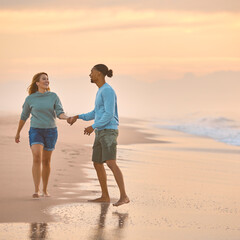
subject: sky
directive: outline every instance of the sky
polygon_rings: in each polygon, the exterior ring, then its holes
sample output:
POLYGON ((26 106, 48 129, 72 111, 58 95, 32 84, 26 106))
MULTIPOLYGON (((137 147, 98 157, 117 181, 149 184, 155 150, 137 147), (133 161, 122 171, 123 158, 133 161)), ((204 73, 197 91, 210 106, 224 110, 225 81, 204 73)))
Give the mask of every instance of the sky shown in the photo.
POLYGON ((154 117, 161 116, 160 112, 168 114, 180 109, 192 112, 195 108, 202 109, 235 110, 236 101, 240 100, 236 91, 240 86, 238 82, 240 75, 240 0, 227 0, 197 1, 193 0, 173 1, 158 1, 154 0, 144 1, 127 0, 115 1, 106 0, 100 1, 10 1, 0 1, 0 60, 1 72, 0 85, 2 92, 0 99, 0 111, 20 112, 22 104, 27 94, 26 89, 35 73, 44 71, 49 74, 51 89, 59 95, 67 112, 72 113, 89 111, 93 108, 95 95, 97 90, 96 86, 91 85, 88 76, 92 66, 98 63, 103 63, 113 70, 115 76, 108 81, 115 89, 119 98, 119 115, 134 117, 154 117))

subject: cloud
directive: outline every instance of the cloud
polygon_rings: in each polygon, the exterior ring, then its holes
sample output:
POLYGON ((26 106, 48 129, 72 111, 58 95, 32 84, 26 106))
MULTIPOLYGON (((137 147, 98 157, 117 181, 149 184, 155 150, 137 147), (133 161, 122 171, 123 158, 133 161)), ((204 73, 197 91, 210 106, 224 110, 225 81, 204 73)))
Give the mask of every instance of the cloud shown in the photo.
POLYGON ((98 9, 87 10, 71 10, 67 11, 61 10, 35 11, 26 10, 20 11, 13 10, 4 11, 0 11, 0 32, 3 33, 40 33, 38 32, 53 33, 59 32, 66 33, 91 32, 139 29, 149 29, 154 28, 170 30, 171 29, 181 29, 181 31, 195 31, 201 28, 206 28, 206 29, 223 27, 227 24, 239 30, 238 20, 240 16, 227 13, 223 14, 216 13, 211 15, 200 13, 189 13, 154 10, 144 10, 138 11, 122 9, 119 9, 112 12, 105 9, 96 10, 98 9))
POLYGON ((148 9, 171 10, 186 11, 209 12, 240 12, 240 0, 228 0, 230 1, 222 0, 200 0, 185 0, 177 1, 161 0, 163 1, 155 0, 117 0, 119 1, 105 0, 100 1, 92 0, 81 0, 83 1, 75 0, 67 0, 69 1, 61 0, 45 0, 39 1, 23 0, 19 1, 13 0, 2 0, 0 4, 0 8, 5 9, 65 9, 88 8, 92 9, 99 8, 115 8, 148 9))
POLYGON ((118 72, 144 79, 144 81, 155 81, 160 78, 173 79, 180 78, 185 72, 189 71, 200 74, 221 70, 239 70, 239 55, 237 51, 240 39, 239 30, 239 14, 223 13, 206 14, 202 13, 143 10, 139 11, 120 9, 113 12, 106 9, 81 10, 77 9, 68 11, 62 10, 26 10, 20 11, 14 10, 0 11, 0 26, 1 44, 0 49, 1 53, 0 62, 2 69, 0 82, 16 78, 19 75, 23 75, 27 72, 38 71, 45 68, 50 72, 57 72, 65 75, 70 74, 77 75, 84 72, 84 68, 88 67, 97 62, 108 62, 118 68, 118 72))

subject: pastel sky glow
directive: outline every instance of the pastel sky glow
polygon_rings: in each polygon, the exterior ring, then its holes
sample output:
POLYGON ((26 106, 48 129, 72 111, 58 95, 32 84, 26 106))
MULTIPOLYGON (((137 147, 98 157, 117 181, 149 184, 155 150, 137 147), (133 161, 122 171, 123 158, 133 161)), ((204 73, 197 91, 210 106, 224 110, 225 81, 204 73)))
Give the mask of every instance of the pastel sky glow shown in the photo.
POLYGON ((90 1, 70 1, 67 6, 63 1, 43 1, 39 3, 28 1, 4 1, 0 4, 0 52, 1 78, 0 82, 5 83, 15 81, 30 82, 32 77, 36 72, 45 71, 55 79, 71 81, 87 78, 91 67, 97 63, 104 63, 114 70, 119 79, 124 78, 148 83, 160 81, 171 81, 185 78, 193 75, 201 77, 218 72, 240 72, 240 66, 240 6, 239 1, 229 1, 226 7, 226 1, 196 1, 185 0, 170 3, 166 1, 150 1, 146 4, 142 1, 102 1, 101 7, 90 1))
POLYGON ((1 56, 1 66, 4 66, 5 72, 4 76, 9 78, 12 71, 22 74, 30 67, 37 70, 41 66, 57 73, 61 69, 61 74, 80 74, 86 71, 85 67, 90 66, 94 63, 103 60, 116 68, 123 74, 140 75, 143 79, 150 75, 154 79, 163 78, 168 79, 181 77, 186 72, 193 72, 197 74, 202 74, 222 70, 239 70, 240 51, 236 51, 240 40, 240 14, 232 13, 203 13, 144 10, 139 11, 118 9, 106 9, 82 10, 34 11, 26 10, 22 11, 10 10, 0 12, 1 56))

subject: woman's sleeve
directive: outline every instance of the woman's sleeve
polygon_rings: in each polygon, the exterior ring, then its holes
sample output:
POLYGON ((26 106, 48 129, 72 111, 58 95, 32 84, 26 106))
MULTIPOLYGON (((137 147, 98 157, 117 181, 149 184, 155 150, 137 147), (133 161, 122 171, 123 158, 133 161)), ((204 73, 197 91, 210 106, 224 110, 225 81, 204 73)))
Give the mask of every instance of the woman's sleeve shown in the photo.
POLYGON ((54 107, 54 109, 56 113, 56 114, 58 118, 60 114, 64 113, 64 111, 60 100, 58 96, 57 96, 54 107))
POLYGON ((26 99, 22 107, 21 120, 22 120, 26 121, 29 117, 31 112, 31 109, 28 102, 27 101, 26 99))

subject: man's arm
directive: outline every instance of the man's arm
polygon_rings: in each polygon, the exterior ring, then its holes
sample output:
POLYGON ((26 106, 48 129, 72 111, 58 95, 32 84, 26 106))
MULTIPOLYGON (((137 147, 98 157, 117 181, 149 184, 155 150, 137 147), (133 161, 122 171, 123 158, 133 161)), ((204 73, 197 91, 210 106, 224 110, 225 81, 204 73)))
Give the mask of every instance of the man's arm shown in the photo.
POLYGON ((95 119, 95 108, 94 110, 88 113, 84 114, 77 115, 79 120, 80 119, 81 119, 85 121, 89 121, 95 119))
POLYGON ((89 121, 94 119, 95 117, 95 110, 94 110, 90 112, 89 113, 77 115, 70 117, 67 121, 70 125, 74 124, 77 120, 77 119, 81 119, 85 121, 89 121))
POLYGON ((106 90, 102 92, 104 107, 105 110, 103 115, 100 120, 99 120, 92 125, 84 129, 84 134, 89 135, 93 132, 95 128, 98 128, 103 127, 109 123, 112 119, 114 117, 115 111, 115 94, 113 90, 111 89, 106 89, 106 90))
POLYGON ((115 94, 113 90, 111 89, 107 89, 102 92, 104 107, 105 110, 103 115, 102 115, 101 119, 100 119, 92 125, 92 127, 93 129, 103 127, 109 123, 112 119, 114 117, 115 111, 115 94))

